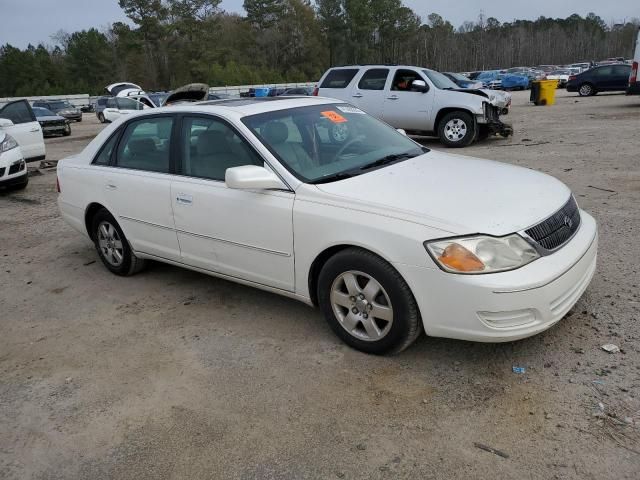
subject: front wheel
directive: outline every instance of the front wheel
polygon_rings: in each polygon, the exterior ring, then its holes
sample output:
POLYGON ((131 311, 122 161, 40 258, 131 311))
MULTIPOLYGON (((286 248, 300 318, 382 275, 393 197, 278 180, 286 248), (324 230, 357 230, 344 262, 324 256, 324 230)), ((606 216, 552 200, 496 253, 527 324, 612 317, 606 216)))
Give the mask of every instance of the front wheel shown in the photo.
POLYGON ((462 111, 456 111, 445 114, 440 121, 438 127, 438 135, 442 143, 448 147, 455 147, 453 148, 465 147, 471 144, 476 136, 476 123, 470 114, 462 111))
POLYGON ((104 265, 113 273, 117 275, 126 276, 136 273, 141 270, 145 265, 145 260, 137 257, 132 250, 122 230, 111 214, 105 209, 101 209, 95 215, 92 222, 92 235, 97 252, 104 265))
POLYGON ((421 332, 420 316, 416 302, 407 284, 401 276, 390 264, 371 252, 357 248, 348 248, 331 257, 321 270, 318 281, 318 301, 327 321, 336 335, 353 348, 367 353, 376 354, 398 353, 412 344, 421 332))
POLYGON ((69 123, 67 123, 63 132, 63 136, 70 136, 71 134, 71 128, 69 123))
POLYGON ((106 121, 104 116, 102 112, 101 112, 99 113, 98 114, 98 119, 100 122, 101 123, 105 123, 106 121))

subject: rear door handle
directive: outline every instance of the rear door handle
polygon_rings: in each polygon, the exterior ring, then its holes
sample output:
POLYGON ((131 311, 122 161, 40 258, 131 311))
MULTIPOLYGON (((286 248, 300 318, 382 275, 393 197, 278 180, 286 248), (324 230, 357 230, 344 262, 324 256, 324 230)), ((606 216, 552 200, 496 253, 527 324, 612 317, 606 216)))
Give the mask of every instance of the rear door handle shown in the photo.
POLYGON ((364 96, 360 93, 356 93, 352 95, 354 98, 361 98, 364 96))
POLYGON ((396 95, 392 95, 392 96, 387 97, 387 99, 392 100, 397 100, 400 98, 396 95))
POLYGON ((176 201, 178 204, 187 205, 191 205, 193 202, 193 196, 188 194, 182 193, 178 193, 176 197, 176 201))

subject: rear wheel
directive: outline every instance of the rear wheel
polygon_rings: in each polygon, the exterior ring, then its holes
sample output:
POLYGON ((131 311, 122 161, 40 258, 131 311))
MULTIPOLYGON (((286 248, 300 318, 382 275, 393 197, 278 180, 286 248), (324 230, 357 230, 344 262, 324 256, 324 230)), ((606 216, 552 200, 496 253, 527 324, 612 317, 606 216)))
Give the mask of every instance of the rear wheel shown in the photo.
POLYGON ((438 127, 438 135, 442 143, 449 147, 466 147, 472 143, 476 136, 476 123, 469 113, 461 111, 454 111, 444 115, 440 121, 438 127))
POLYGON ((587 83, 583 83, 579 88, 578 92, 580 96, 590 96, 595 95, 596 91, 592 84, 587 83))
POLYGON ((133 252, 122 230, 111 214, 105 209, 101 209, 95 215, 92 222, 92 234, 95 246, 99 256, 105 266, 113 273, 119 275, 126 276, 134 274, 140 271, 145 265, 145 260, 137 257, 133 252))
POLYGON ((371 252, 357 248, 349 248, 339 252, 328 260, 321 270, 318 281, 318 301, 327 321, 334 332, 348 345, 363 352, 375 354, 398 353, 411 345, 421 332, 420 318, 416 302, 407 284, 397 271, 388 263, 371 252))

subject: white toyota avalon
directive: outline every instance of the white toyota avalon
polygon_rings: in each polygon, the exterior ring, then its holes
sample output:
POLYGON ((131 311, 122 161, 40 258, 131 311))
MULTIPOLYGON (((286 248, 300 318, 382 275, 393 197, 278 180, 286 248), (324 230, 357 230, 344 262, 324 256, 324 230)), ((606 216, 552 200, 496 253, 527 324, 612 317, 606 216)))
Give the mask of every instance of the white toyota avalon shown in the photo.
POLYGON ((596 269, 597 231, 594 219, 577 205, 569 189, 557 179, 532 170, 496 162, 430 151, 392 128, 348 104, 324 98, 237 99, 176 106, 139 112, 109 125, 79 154, 58 162, 59 207, 65 220, 92 240, 105 267, 117 275, 131 275, 143 268, 147 260, 161 261, 282 294, 320 307, 333 331, 353 348, 376 354, 402 351, 424 330, 427 335, 488 342, 509 341, 531 336, 553 326, 572 308, 587 287, 596 269))

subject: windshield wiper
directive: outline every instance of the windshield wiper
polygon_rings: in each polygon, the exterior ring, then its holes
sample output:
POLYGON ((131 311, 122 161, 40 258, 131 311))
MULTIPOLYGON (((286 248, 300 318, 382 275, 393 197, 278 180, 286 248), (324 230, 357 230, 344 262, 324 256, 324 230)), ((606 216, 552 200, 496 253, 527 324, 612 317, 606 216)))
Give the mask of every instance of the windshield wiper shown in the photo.
POLYGON ((347 179, 357 175, 357 174, 345 172, 341 172, 332 175, 326 176, 310 182, 312 184, 319 184, 328 183, 341 180, 347 179))
POLYGON ((401 154, 393 154, 385 156, 380 159, 360 167, 360 170, 366 170, 377 167, 386 165, 402 160, 413 158, 419 155, 415 155, 410 153, 405 153, 401 154))

